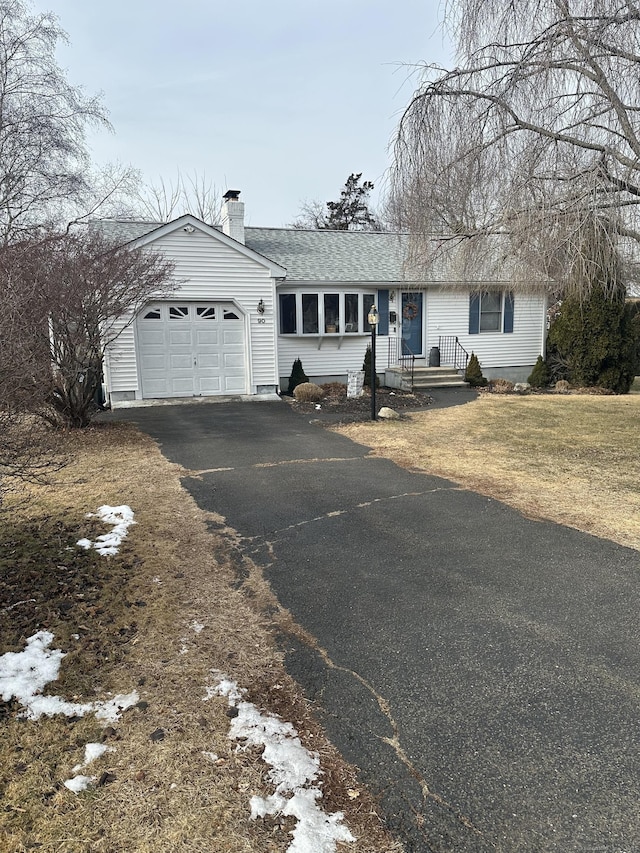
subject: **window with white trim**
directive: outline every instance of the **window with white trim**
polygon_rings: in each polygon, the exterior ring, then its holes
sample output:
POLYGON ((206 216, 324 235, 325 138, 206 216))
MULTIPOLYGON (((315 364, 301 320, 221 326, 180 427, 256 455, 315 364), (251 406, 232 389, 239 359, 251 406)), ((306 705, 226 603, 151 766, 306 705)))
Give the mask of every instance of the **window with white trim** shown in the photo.
POLYGON ((361 334, 371 332, 367 317, 370 308, 375 302, 375 294, 355 291, 345 293, 329 291, 307 292, 303 291, 279 293, 279 334, 284 335, 338 335, 361 334))
POLYGON ((514 326, 514 293, 507 291, 494 290, 481 293, 471 293, 469 299, 469 334, 490 333, 512 333, 514 326))

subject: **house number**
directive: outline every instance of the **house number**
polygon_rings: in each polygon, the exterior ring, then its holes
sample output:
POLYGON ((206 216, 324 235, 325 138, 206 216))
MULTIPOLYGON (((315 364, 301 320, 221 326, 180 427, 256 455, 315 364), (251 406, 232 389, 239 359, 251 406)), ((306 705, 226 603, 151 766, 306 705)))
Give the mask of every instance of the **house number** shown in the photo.
POLYGON ((258 324, 265 324, 266 320, 264 317, 258 317, 257 320, 258 324))

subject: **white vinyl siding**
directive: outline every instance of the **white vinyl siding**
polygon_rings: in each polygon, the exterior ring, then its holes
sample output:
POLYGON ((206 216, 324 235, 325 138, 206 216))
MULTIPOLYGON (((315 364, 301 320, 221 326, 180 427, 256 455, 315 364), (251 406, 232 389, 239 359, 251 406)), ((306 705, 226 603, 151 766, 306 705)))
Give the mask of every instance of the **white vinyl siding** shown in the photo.
POLYGON ((514 298, 514 326, 512 334, 504 334, 500 331, 469 335, 469 290, 462 285, 448 289, 430 290, 427 294, 426 314, 428 348, 438 345, 438 336, 457 336, 461 344, 469 354, 473 351, 477 355, 482 367, 523 366, 533 364, 542 351, 546 325, 546 302, 543 294, 528 293, 515 293, 514 298))
MULTIPOLYGON (((245 324, 244 333, 246 345, 247 393, 255 393, 258 386, 276 386, 278 382, 276 362, 276 332, 275 282, 267 265, 249 256, 220 236, 209 234, 197 228, 189 234, 180 227, 163 235, 147 245, 151 251, 160 251, 173 263, 175 287, 165 300, 174 303, 181 299, 193 302, 233 302, 238 308, 245 324), (263 314, 258 314, 257 305, 262 298, 265 309, 263 314)), ((135 391, 137 397, 141 397, 139 366, 137 360, 133 326, 129 328, 109 348, 106 371, 109 391, 135 391)))

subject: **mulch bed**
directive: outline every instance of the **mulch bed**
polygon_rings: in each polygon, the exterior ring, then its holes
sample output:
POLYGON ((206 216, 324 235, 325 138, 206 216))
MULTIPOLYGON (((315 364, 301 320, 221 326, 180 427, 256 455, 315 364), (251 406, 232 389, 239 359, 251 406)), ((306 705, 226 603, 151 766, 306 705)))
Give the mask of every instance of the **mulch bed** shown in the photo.
MULTIPOLYGON (((371 398, 369 389, 365 387, 363 396, 356 398, 348 398, 346 385, 338 383, 329 383, 321 386, 325 392, 325 396, 320 403, 299 402, 290 396, 283 395, 283 399, 297 412, 311 415, 320 422, 347 423, 362 421, 371 419, 371 398)), ((402 414, 403 410, 427 408, 434 400, 427 392, 416 391, 412 393, 395 389, 376 388, 376 412, 383 407, 388 407, 402 414)))

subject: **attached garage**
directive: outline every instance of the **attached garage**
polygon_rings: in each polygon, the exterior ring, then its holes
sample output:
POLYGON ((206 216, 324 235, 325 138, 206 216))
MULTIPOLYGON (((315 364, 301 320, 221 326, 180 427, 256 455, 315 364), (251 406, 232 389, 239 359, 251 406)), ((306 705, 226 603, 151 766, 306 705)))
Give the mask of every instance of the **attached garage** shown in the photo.
POLYGON ((183 300, 151 303, 139 313, 136 323, 137 349, 142 399, 239 394, 247 394, 247 376, 245 328, 245 318, 240 309, 231 302, 193 302, 183 300))

